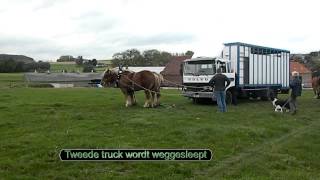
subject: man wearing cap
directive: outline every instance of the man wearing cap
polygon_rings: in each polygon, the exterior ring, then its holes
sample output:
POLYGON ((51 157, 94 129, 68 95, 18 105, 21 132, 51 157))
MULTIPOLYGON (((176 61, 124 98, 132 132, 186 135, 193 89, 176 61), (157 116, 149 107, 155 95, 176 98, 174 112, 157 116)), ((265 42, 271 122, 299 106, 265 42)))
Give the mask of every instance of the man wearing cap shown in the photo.
POLYGON ((290 109, 291 114, 295 114, 297 110, 297 97, 300 96, 301 96, 302 90, 302 83, 299 77, 299 73, 297 72, 293 72, 292 74, 293 78, 290 82, 291 93, 289 101, 290 109))

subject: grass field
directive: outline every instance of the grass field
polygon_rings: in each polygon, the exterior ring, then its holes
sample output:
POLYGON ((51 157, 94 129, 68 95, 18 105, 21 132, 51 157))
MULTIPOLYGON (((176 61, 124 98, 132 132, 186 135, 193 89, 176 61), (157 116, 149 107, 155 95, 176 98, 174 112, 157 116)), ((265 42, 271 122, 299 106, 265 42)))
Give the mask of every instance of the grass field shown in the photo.
MULTIPOLYGON (((146 179, 317 179, 320 175, 320 125, 319 112, 320 100, 314 99, 311 91, 304 91, 302 96, 299 100, 299 112, 294 116, 287 114, 280 114, 274 113, 270 102, 255 101, 241 101, 238 106, 229 106, 227 114, 218 113, 216 105, 195 105, 185 98, 180 96, 166 95, 166 93, 174 94, 179 92, 175 90, 163 90, 162 106, 155 109, 143 109, 143 95, 140 91, 137 96, 139 105, 131 108, 125 108, 123 96, 118 89, 74 88, 70 89, 0 88, 0 179, 119 179, 133 179, 137 178, 146 179), (210 148, 214 154, 213 160, 207 162, 61 162, 58 157, 59 151, 64 148, 210 148)), ((6 80, 0 76, 0 84, 5 84, 6 80)))
POLYGON ((24 86, 24 76, 23 78, 24 74, 22 73, 0 73, 0 88, 5 88, 16 87, 20 87, 24 86))

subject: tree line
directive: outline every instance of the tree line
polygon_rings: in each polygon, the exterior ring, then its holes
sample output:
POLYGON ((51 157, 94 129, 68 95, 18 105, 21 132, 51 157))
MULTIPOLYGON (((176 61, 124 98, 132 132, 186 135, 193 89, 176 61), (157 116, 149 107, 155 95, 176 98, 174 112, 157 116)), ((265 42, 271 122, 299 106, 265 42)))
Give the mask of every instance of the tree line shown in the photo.
MULTIPOLYGON (((122 52, 115 53, 112 57, 112 62, 113 66, 119 66, 117 65, 128 66, 164 66, 176 55, 163 51, 161 51, 154 49, 143 51, 142 54, 139 50, 135 49, 129 49, 122 52)), ((186 53, 180 53, 179 56, 188 56, 193 57, 191 56, 195 53, 191 51, 187 51, 186 53)))
POLYGON ((0 60, 0 73, 4 73, 21 72, 32 72, 36 70, 39 72, 43 72, 46 71, 50 69, 50 63, 46 62, 39 61, 39 62, 26 62, 14 60, 11 57, 10 59, 0 60))

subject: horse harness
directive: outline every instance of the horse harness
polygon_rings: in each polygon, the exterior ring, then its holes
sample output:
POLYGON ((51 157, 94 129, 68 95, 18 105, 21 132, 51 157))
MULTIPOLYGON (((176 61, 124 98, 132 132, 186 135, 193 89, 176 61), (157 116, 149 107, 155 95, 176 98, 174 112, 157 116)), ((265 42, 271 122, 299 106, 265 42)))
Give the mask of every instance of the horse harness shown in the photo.
MULTIPOLYGON (((120 79, 123 73, 122 69, 121 71, 120 69, 117 75, 116 85, 117 87, 118 88, 120 84, 120 79)), ((126 77, 129 81, 130 82, 129 89, 132 91, 134 91, 134 84, 135 84, 133 80, 131 80, 126 76, 126 77)), ((133 78, 134 80, 134 78, 136 74, 137 73, 133 72, 133 78)))

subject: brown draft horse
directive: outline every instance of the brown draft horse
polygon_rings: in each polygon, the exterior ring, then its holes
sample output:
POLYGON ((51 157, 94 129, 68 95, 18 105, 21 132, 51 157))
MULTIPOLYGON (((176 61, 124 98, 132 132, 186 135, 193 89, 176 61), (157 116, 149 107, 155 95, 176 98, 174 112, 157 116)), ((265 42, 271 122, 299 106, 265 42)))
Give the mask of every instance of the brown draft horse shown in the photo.
POLYGON ((315 95, 316 96, 314 97, 319 99, 320 97, 320 76, 315 76, 313 77, 312 78, 312 87, 315 95))
POLYGON ((126 101, 126 107, 133 106, 131 105, 136 105, 136 100, 134 92, 137 91, 144 90, 146 98, 145 102, 144 107, 156 107, 160 105, 160 100, 159 102, 160 94, 160 87, 163 80, 162 75, 149 71, 145 70, 138 72, 134 72, 126 70, 122 71, 120 68, 117 70, 113 69, 111 70, 107 69, 104 73, 103 77, 101 81, 101 85, 105 87, 111 86, 115 84, 120 88, 125 97, 126 101))

